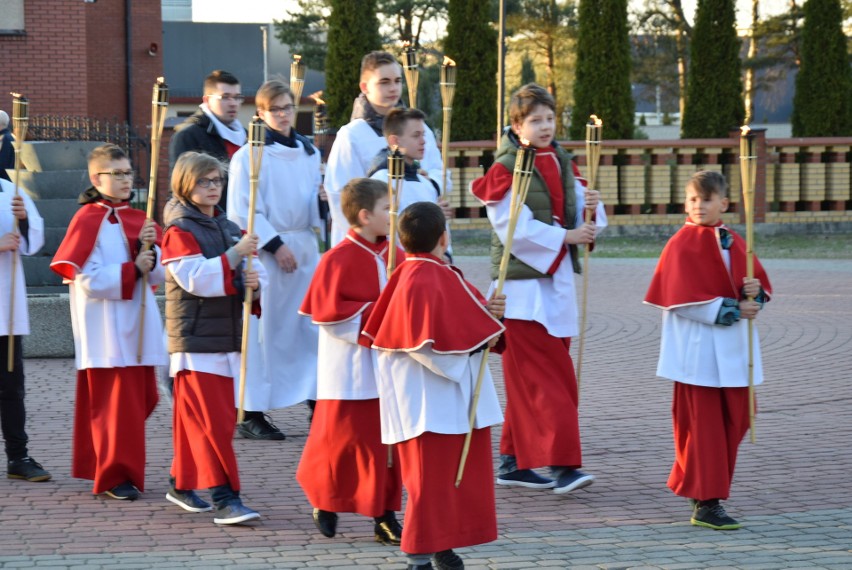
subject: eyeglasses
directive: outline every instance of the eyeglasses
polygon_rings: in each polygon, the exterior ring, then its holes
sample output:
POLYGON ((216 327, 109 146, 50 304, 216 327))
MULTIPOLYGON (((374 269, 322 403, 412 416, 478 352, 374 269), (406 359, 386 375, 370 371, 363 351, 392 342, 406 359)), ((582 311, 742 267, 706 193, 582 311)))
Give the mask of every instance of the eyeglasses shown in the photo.
POLYGON ((97 172, 96 175, 110 175, 114 180, 118 181, 128 179, 133 180, 135 176, 135 172, 132 170, 114 170, 110 171, 102 172, 97 172))
POLYGON ((217 187, 221 187, 224 183, 224 179, 220 177, 213 178, 200 178, 196 180, 196 185, 204 188, 208 188, 212 185, 217 187))
POLYGON ((289 104, 282 107, 270 107, 267 111, 272 114, 289 114, 295 112, 295 105, 289 104))
POLYGON ((207 96, 209 97, 221 100, 221 101, 230 102, 242 103, 244 101, 245 97, 241 95, 223 94, 211 94, 207 96))

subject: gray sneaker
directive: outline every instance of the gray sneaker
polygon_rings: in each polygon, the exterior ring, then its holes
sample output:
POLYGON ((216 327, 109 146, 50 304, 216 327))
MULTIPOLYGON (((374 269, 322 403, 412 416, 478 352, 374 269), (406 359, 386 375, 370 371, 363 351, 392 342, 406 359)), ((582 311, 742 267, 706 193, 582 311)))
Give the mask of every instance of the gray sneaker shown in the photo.
POLYGON ((235 500, 216 509, 214 520, 215 524, 227 525, 238 524, 260 518, 260 514, 253 510, 245 506, 239 500, 235 500))

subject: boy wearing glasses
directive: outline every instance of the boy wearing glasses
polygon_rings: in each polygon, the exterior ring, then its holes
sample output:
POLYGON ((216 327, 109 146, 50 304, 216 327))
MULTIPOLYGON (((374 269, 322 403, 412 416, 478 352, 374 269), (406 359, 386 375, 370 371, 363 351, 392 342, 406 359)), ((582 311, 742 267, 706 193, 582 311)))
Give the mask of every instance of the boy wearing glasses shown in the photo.
MULTIPOLYGON (((320 154, 310 141, 295 130, 296 116, 293 95, 287 85, 277 80, 271 80, 260 86, 255 99, 259 116, 267 126, 258 186, 254 228, 259 237, 260 259, 269 274, 269 286, 261 300, 262 313, 273 318, 250 319, 248 368, 245 395, 245 421, 238 425, 238 433, 245 438, 263 440, 284 440, 286 435, 270 422, 264 412, 316 399, 317 373, 318 327, 297 313, 319 261, 318 241, 314 229, 321 226, 318 204, 320 182, 320 154)), ((250 195, 249 145, 234 154, 229 181, 228 218, 246 230, 250 195)))
POLYGON ((136 500, 144 488, 145 446, 145 421, 153 410, 158 399, 154 367, 168 362, 162 338, 163 327, 151 286, 163 285, 165 271, 156 261, 159 255, 160 228, 140 211, 129 206, 134 174, 126 154, 117 145, 107 144, 93 149, 88 158, 89 178, 93 186, 80 195, 79 202, 83 205, 73 218, 50 267, 69 285, 76 366, 78 370, 73 442, 72 477, 94 480, 93 493, 121 500, 136 500), (147 276, 148 287, 143 287, 142 276, 147 276))
MULTIPOLYGON (((188 151, 202 152, 211 155, 227 165, 236 151, 247 142, 247 132, 238 119, 238 113, 243 100, 239 80, 229 72, 222 70, 215 70, 205 78, 202 101, 197 111, 176 127, 169 146, 169 156, 170 168, 174 167, 180 155, 188 151)), ((226 205, 226 194, 224 190, 219 205, 224 209, 226 205)))

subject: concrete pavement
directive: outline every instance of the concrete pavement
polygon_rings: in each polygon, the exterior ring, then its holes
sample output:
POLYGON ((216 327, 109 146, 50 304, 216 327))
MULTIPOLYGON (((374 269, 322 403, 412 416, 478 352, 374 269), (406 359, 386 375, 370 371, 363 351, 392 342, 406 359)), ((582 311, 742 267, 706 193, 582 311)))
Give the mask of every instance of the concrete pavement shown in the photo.
MULTIPOLYGON (((757 445, 743 442, 728 511, 745 525, 736 532, 719 532, 690 526, 688 505, 664 487, 672 459, 669 382, 654 377, 659 340, 660 311, 640 304, 654 267, 654 260, 592 258, 589 327, 585 353, 581 408, 585 469, 598 477, 593 487, 560 497, 548 491, 497 488, 500 539, 490 544, 459 550, 469 568, 511 569, 534 568, 852 568, 852 299, 852 261, 766 261, 776 296, 759 319, 767 381, 758 391, 757 445)), ((91 483, 70 478, 70 455, 75 373, 71 359, 32 359, 27 361, 30 453, 54 474, 54 481, 39 483, 0 479, 0 566, 7 568, 51 567, 56 568, 405 568, 400 551, 373 543, 371 522, 356 515, 342 515, 336 539, 320 537, 311 522, 310 509, 293 477, 308 429, 305 406, 272 412, 273 418, 289 437, 283 443, 235 440, 246 504, 260 511, 264 518, 254 526, 218 528, 210 514, 187 514, 164 500, 171 457, 170 406, 162 401, 148 423, 147 486, 141 500, 127 504, 90 495, 91 483)), ((459 262, 475 283, 486 286, 484 259, 463 257, 459 262)), ((491 364, 500 385, 498 358, 491 364)))

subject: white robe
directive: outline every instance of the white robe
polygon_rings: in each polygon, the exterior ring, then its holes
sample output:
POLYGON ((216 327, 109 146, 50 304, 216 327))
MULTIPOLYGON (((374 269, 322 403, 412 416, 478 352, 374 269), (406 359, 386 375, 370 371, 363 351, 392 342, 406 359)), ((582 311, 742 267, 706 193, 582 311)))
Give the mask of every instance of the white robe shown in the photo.
MULTIPOLYGON (((379 384, 382 442, 386 444, 398 443, 418 436, 427 431, 442 434, 463 434, 469 431, 469 410, 483 352, 458 354, 438 354, 432 351, 430 343, 416 351, 394 351, 378 350, 377 380, 379 384)), ((475 428, 479 429, 500 423, 503 417, 490 371, 486 366, 476 413, 475 428)))
MULTIPOLYGON (((566 255, 553 275, 549 278, 506 280, 502 291, 507 296, 505 318, 538 322, 543 325, 551 336, 563 338, 579 335, 578 313, 573 270, 570 256, 566 255)), ((530 209, 524 204, 519 215, 512 242, 512 254, 526 264, 543 273, 548 271, 561 251, 567 230, 556 224, 547 224, 535 219, 530 209)), ((487 216, 502 243, 505 243, 508 229, 511 193, 507 192, 503 199, 498 202, 486 204, 487 216)), ((576 227, 583 225, 585 188, 579 181, 575 181, 576 209, 576 227)), ((607 218, 602 200, 596 210, 596 228, 598 233, 607 226, 607 218)), ((487 297, 493 293, 496 283, 492 282, 487 297)))
MULTIPOLYGON (((346 320, 334 323, 319 323, 318 377, 317 400, 362 400, 379 398, 376 376, 377 360, 376 351, 357 343, 361 335, 363 311, 346 320)), ((387 273, 384 259, 370 250, 375 260, 379 286, 382 290, 387 282, 387 273)), ((355 240, 351 240, 358 246, 367 249, 355 240)), ((364 271, 370 271, 370 267, 363 267, 364 271)))
POLYGON ((69 285, 73 336, 75 344, 75 364, 78 369, 165 365, 168 361, 163 334, 163 327, 157 303, 151 287, 164 285, 165 270, 159 262, 161 255, 159 247, 154 246, 158 262, 148 276, 148 286, 142 292, 142 279, 136 279, 132 299, 122 300, 122 263, 132 261, 121 226, 104 219, 91 255, 69 285), (144 330, 141 362, 137 361, 138 342, 140 330, 141 294, 145 294, 144 330))
MULTIPOLYGON (((427 179, 418 173, 418 180, 403 180, 400 193, 398 213, 401 215, 407 207, 414 203, 423 201, 437 203, 439 196, 435 187, 429 179, 427 179)), ((371 177, 386 184, 388 179, 388 169, 383 169, 375 172, 371 177)), ((451 238, 448 244, 447 252, 452 256, 451 238)), ((449 220, 446 226, 449 238, 450 236, 449 220)))
MULTIPOLYGON (((325 184, 332 221, 331 245, 334 246, 342 240, 348 231, 349 225, 342 211, 340 202, 342 189, 352 179, 366 176, 375 157, 388 146, 385 138, 378 135, 364 119, 356 119, 340 128, 337 134, 326 165, 325 184)), ((432 179, 440 183, 442 172, 442 158, 433 132, 427 126, 425 132, 426 148, 424 157, 420 166, 427 171, 432 179)), ((447 182, 445 194, 452 188, 447 182)), ((450 180, 450 172, 446 177, 450 180)))
MULTIPOLYGON (((268 272, 269 284, 261 298, 262 319, 252 317, 249 329, 249 348, 245 403, 245 410, 262 411, 290 406, 316 397, 317 352, 318 334, 317 327, 299 315, 298 310, 319 260, 318 241, 314 229, 321 227, 317 199, 320 182, 320 156, 318 151, 309 157, 299 142, 296 149, 276 143, 264 146, 255 212, 255 231, 262 247, 277 235, 292 252, 297 262, 297 270, 289 274, 279 267, 273 255, 263 250, 259 251, 260 261, 268 272)), ((230 164, 227 217, 246 230, 249 201, 249 146, 244 146, 235 153, 230 164)))
MULTIPOLYGON (((21 191, 27 213, 28 231, 26 240, 22 237, 16 259, 14 307, 13 335, 27 335, 30 331, 27 304, 27 295, 23 265, 21 255, 34 255, 44 244, 44 223, 34 203, 26 193, 21 191)), ((13 251, 0 252, 0 336, 9 336, 11 280, 13 251)), ((0 236, 7 234, 13 230, 14 219, 11 209, 11 200, 15 191, 15 185, 0 178, 0 236)))
MULTIPOLYGON (((692 385, 718 388, 725 387, 748 387, 748 320, 742 319, 729 326, 715 324, 723 298, 718 298, 709 302, 682 306, 663 311, 661 346, 656 375, 664 378, 692 385)), ((753 372, 753 384, 758 385, 763 382, 762 362, 757 327, 753 326, 754 367, 753 372)), ((730 270, 730 252, 722 249, 725 266, 730 270)))
MULTIPOLYGON (((225 275, 226 269, 223 265, 222 257, 207 258, 200 254, 176 259, 164 260, 164 265, 182 289, 199 297, 225 297, 225 275)), ((204 353, 177 352, 170 355, 170 374, 173 378, 181 370, 187 370, 231 377, 238 380, 240 375, 241 356, 239 351, 232 352, 204 353)), ((260 291, 264 290, 268 282, 265 268, 256 258, 252 265, 253 270, 258 271, 260 282, 260 291)), ((167 299, 166 303, 179 301, 172 301, 167 299)))

